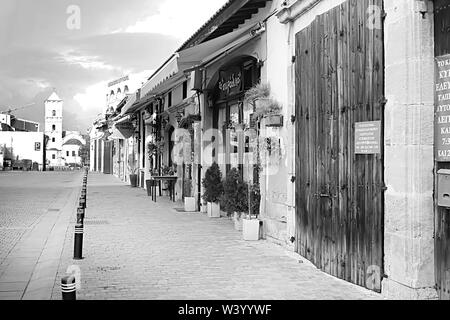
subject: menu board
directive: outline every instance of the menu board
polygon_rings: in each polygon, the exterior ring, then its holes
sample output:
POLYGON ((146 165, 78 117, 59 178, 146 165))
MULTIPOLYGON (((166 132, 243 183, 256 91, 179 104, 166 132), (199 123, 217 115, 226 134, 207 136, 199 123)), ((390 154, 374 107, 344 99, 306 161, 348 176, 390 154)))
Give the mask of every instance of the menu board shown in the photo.
POLYGON ((381 149, 380 145, 381 139, 381 121, 371 121, 367 122, 359 122, 355 123, 355 154, 377 154, 381 153, 381 149))
POLYGON ((435 95, 435 122, 434 126, 435 134, 435 160, 439 162, 450 162, 450 55, 445 55, 436 58, 436 66, 435 95))

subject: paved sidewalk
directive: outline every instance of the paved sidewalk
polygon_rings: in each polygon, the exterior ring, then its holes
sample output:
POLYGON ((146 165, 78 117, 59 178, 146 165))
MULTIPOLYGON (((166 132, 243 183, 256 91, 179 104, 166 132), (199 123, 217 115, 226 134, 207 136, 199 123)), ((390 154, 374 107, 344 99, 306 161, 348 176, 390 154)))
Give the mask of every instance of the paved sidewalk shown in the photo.
POLYGON ((0 264, 0 300, 7 299, 18 300, 22 299, 31 300, 50 300, 61 256, 65 236, 69 222, 76 208, 77 197, 81 188, 82 180, 82 172, 59 173, 35 172, 14 172, 2 174, 0 185, 0 232, 5 235, 2 239, 0 248, 2 253, 0 264), (8 230, 16 230, 20 232, 17 237, 11 237, 8 230))
POLYGON ((205 214, 177 212, 174 207, 183 207, 181 203, 169 202, 167 198, 159 198, 157 203, 152 202, 144 190, 126 186, 112 176, 89 173, 87 207, 84 230, 83 260, 73 261, 73 236, 75 215, 68 231, 57 279, 54 285, 52 299, 61 300, 60 280, 70 265, 81 269, 81 290, 77 291, 77 298, 86 300, 101 299, 276 299, 381 299, 380 295, 324 274, 298 255, 286 252, 283 248, 266 241, 248 242, 241 240, 241 232, 234 230, 232 221, 228 219, 210 219, 205 214))

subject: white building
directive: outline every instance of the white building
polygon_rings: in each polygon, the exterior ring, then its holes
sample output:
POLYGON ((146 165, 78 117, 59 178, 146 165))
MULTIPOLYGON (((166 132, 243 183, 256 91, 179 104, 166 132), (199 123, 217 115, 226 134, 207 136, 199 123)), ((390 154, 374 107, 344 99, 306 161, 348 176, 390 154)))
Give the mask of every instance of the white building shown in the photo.
POLYGON ((86 141, 83 137, 80 132, 74 131, 66 131, 63 138, 62 147, 62 157, 66 165, 82 165, 82 159, 80 154, 80 150, 82 146, 86 145, 86 141))
POLYGON ((45 135, 49 137, 46 149, 46 158, 47 163, 51 166, 60 166, 65 165, 62 158, 63 144, 62 131, 63 113, 63 99, 62 101, 54 91, 49 98, 45 102, 45 135))
POLYGON ((25 132, 3 131, 0 134, 0 170, 2 170, 4 161, 9 161, 11 165, 16 161, 29 160, 34 163, 38 163, 38 169, 42 170, 43 166, 44 150, 43 152, 44 144, 44 134, 41 132, 25 132))

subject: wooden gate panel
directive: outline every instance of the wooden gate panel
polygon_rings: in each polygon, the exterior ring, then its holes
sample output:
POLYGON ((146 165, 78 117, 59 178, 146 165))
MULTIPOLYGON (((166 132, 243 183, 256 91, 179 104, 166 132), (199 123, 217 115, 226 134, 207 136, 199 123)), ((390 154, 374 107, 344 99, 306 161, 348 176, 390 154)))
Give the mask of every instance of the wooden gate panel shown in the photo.
POLYGON ((341 278, 377 291, 381 290, 383 222, 383 153, 376 155, 354 155, 354 122, 383 120, 383 41, 382 29, 367 28, 368 5, 382 6, 382 0, 350 0, 319 16, 306 28, 296 35, 297 66, 296 71, 297 157, 296 161, 297 189, 297 251, 326 272, 341 278))

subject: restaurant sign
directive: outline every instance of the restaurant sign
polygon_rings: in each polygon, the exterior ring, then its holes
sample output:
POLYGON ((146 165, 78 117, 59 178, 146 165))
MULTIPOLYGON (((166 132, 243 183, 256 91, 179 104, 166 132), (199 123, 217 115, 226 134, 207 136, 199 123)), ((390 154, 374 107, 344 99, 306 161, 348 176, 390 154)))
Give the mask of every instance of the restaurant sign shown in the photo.
POLYGON ((355 123, 355 154, 377 154, 381 153, 381 121, 370 121, 368 122, 359 122, 355 123))
POLYGON ((434 92, 435 90, 435 123, 434 127, 435 133, 435 159, 439 162, 450 162, 450 55, 443 55, 445 56, 436 57, 436 76, 434 92))
POLYGON ((224 71, 220 71, 218 87, 219 87, 220 97, 222 99, 235 94, 242 92, 243 88, 242 87, 243 82, 242 79, 242 75, 240 67, 233 67, 228 70, 224 71))

